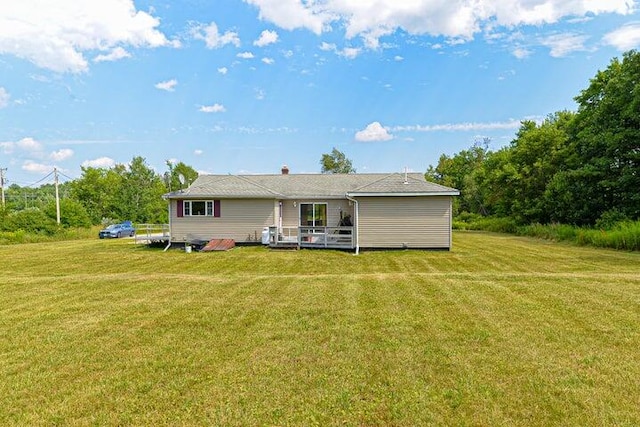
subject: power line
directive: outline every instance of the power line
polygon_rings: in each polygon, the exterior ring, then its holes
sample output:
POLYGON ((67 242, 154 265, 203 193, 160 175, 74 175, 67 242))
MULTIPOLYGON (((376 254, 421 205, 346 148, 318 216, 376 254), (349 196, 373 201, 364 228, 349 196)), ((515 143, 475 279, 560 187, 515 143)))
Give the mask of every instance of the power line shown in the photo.
MULTIPOLYGON (((30 183, 15 181, 11 181, 5 178, 4 181, 4 186, 10 182, 14 184, 20 185, 22 187, 34 187, 42 183, 53 175, 54 175, 56 168, 42 178, 37 181, 30 183)), ((57 170, 58 175, 62 176, 72 181, 76 179, 69 176, 65 174, 59 170, 57 170)), ((0 171, 5 171, 8 169, 4 168, 5 169, 0 169, 0 171)), ((54 181, 53 183, 55 183, 55 179, 54 181)))
POLYGON ((69 177, 69 176, 58 170, 58 174, 70 180, 72 180, 72 181, 76 179, 76 178, 69 177))
POLYGON ((4 172, 7 171, 7 168, 0 168, 0 180, 1 198, 3 209, 5 206, 5 198, 4 185, 5 181, 4 176, 4 172))
POLYGON ((48 178, 52 175, 54 174, 55 170, 53 170, 47 175, 41 179, 31 184, 25 186, 29 187, 32 187, 42 182, 48 178))

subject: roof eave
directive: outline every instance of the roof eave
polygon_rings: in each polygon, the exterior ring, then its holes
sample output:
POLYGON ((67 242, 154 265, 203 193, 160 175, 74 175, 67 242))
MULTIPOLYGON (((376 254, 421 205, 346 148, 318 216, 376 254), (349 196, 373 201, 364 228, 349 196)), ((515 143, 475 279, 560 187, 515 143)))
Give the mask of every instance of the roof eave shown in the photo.
POLYGON ((461 194, 457 191, 440 191, 438 192, 385 192, 387 193, 379 192, 351 192, 347 193, 347 196, 352 197, 406 197, 429 196, 458 196, 461 194))
POLYGON ((171 192, 163 194, 162 197, 163 199, 167 200, 179 198, 184 198, 184 194, 180 192, 183 190, 181 190, 177 192, 171 192))
POLYGON ((278 197, 271 195, 257 196, 259 195, 231 195, 227 194, 225 195, 207 194, 169 194, 162 197, 169 200, 192 200, 215 199, 260 199, 277 200, 278 197))
POLYGON ((326 195, 302 195, 298 194, 277 196, 273 195, 241 195, 237 194, 235 195, 227 194, 223 195, 209 194, 202 194, 170 193, 163 195, 163 198, 168 200, 175 199, 185 200, 190 199, 259 199, 282 200, 338 200, 345 199, 345 194, 337 195, 338 194, 326 195))

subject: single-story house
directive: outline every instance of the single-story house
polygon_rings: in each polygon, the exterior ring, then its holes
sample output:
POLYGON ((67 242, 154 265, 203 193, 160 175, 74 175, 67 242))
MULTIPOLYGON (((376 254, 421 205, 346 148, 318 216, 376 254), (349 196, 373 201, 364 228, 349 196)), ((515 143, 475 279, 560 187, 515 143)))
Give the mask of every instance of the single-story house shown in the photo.
POLYGON ((232 239, 239 243, 259 242, 273 246, 318 247, 354 249, 384 249, 397 248, 450 249, 452 238, 452 197, 460 194, 458 190, 426 181, 422 173, 306 174, 289 174, 288 168, 283 167, 281 174, 257 175, 200 175, 188 188, 164 195, 169 202, 170 234, 172 243, 185 243, 195 240, 232 239))

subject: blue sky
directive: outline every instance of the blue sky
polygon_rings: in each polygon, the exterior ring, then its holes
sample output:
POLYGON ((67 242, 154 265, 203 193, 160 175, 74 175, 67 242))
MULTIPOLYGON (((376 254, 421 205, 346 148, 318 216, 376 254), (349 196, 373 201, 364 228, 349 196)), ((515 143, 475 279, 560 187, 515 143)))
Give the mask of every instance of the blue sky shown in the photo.
POLYGON ((186 162, 202 173, 278 173, 284 163, 295 173, 320 172, 319 158, 335 146, 350 158, 358 172, 424 171, 443 154, 453 154, 472 145, 479 138, 490 137, 492 150, 510 143, 522 119, 540 120, 554 111, 577 108, 573 100, 595 74, 623 52, 640 46, 640 13, 634 0, 379 0, 371 3, 358 0, 175 0, 102 0, 98 2, 24 0, 0 4, 0 163, 9 184, 30 185, 57 167, 69 178, 81 176, 81 166, 108 167, 141 155, 157 172, 164 172, 166 160, 186 162))

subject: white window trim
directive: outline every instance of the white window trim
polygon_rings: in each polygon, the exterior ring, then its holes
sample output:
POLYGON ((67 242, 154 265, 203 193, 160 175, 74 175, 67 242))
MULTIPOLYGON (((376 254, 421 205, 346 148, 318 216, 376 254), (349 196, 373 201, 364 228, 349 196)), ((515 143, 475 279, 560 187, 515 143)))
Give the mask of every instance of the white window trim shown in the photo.
POLYGON ((215 217, 215 206, 214 201, 210 200, 183 200, 183 213, 182 211, 184 217, 215 217), (205 215, 193 215, 192 212, 193 212, 192 205, 194 203, 205 203, 205 215))

